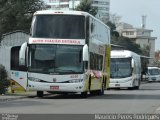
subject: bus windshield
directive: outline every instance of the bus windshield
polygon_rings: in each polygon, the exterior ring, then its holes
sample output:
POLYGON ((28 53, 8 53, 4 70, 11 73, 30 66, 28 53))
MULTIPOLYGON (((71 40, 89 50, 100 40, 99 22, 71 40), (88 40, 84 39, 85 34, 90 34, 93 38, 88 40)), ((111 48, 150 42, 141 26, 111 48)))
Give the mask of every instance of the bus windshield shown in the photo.
POLYGON ((49 74, 60 74, 77 73, 82 73, 83 71, 82 53, 82 46, 60 45, 30 45, 29 60, 29 71, 31 72, 49 74))
POLYGON ((148 69, 149 76, 150 75, 159 75, 160 74, 159 69, 148 69))
POLYGON ((111 58, 111 65, 110 69, 112 70, 110 70, 111 74, 110 77, 113 78, 123 78, 131 76, 132 69, 131 66, 131 58, 111 58))
POLYGON ((33 38, 48 38, 65 39, 84 39, 85 37, 85 18, 84 16, 76 15, 35 15, 32 22, 32 26, 31 33, 33 38))

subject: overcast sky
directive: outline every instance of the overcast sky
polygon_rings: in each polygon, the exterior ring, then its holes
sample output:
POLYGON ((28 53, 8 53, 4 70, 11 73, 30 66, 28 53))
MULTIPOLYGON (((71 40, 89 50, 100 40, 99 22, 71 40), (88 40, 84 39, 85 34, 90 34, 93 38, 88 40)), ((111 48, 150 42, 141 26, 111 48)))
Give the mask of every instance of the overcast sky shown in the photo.
POLYGON ((153 31, 151 35, 153 37, 157 37, 155 44, 155 50, 160 50, 160 0, 110 0, 110 11, 112 14, 116 14, 115 13, 119 16, 121 16, 121 22, 125 22, 130 24, 134 26, 135 27, 141 27, 142 21, 142 15, 146 15, 146 29, 152 29, 153 31))

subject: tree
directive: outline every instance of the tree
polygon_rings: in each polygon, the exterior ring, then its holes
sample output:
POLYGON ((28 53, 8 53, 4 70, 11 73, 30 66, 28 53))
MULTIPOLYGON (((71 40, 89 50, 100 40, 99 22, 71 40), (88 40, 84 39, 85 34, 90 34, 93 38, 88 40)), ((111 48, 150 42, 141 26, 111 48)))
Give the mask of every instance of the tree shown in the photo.
POLYGON ((135 43, 129 38, 121 36, 119 34, 116 30, 116 25, 110 21, 109 20, 106 24, 110 27, 111 35, 111 43, 114 44, 122 46, 126 49, 134 52, 138 54, 142 54, 142 49, 141 51, 140 45, 139 45, 135 43))
POLYGON ((147 45, 142 48, 141 49, 143 55, 146 56, 150 56, 150 47, 151 46, 147 45))
POLYGON ((4 94, 7 90, 7 89, 10 84, 9 80, 7 78, 8 76, 6 71, 4 67, 5 66, 0 65, 0 94, 4 94))
POLYGON ((93 15, 94 17, 97 13, 97 8, 94 8, 90 5, 92 4, 91 0, 81 0, 80 4, 75 8, 75 10, 80 11, 84 11, 89 13, 93 15))
POLYGON ((0 36, 5 33, 10 32, 16 30, 22 30, 26 32, 29 32, 33 13, 38 10, 44 9, 45 7, 44 2, 40 0, 1 0, 0 3, 0 32, 0 36))
POLYGON ((140 47, 141 46, 135 43, 130 39, 126 37, 120 36, 121 37, 117 37, 119 38, 113 42, 115 43, 112 44, 117 44, 118 45, 126 47, 124 48, 126 49, 134 52, 138 54, 142 54, 142 52, 140 47))
POLYGON ((119 34, 116 30, 116 25, 114 24, 110 21, 109 21, 105 24, 108 25, 110 27, 111 35, 111 37, 117 37, 118 39, 119 35, 119 34))

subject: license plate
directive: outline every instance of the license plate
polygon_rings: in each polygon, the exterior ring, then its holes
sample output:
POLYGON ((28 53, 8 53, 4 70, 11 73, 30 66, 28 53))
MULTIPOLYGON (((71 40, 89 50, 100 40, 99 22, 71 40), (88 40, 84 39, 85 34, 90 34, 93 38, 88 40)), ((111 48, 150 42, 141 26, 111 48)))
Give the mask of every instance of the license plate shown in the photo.
POLYGON ((119 84, 115 84, 116 87, 119 87, 121 85, 119 84))
POLYGON ((53 90, 59 90, 59 86, 50 86, 50 89, 53 90))

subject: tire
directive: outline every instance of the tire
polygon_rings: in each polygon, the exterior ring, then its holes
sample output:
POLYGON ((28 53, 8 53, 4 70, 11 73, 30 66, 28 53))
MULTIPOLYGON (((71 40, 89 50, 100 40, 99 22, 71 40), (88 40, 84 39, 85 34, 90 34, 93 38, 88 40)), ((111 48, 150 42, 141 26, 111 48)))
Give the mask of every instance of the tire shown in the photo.
POLYGON ((111 90, 111 88, 107 88, 107 90, 111 90))
POLYGON ((105 82, 103 80, 101 90, 99 90, 97 91, 97 95, 104 95, 105 82))
POLYGON ((43 91, 37 91, 37 97, 41 97, 39 98, 43 97, 44 93, 43 95, 43 91))
POLYGON ((90 90, 91 88, 91 77, 89 78, 88 87, 88 91, 91 92, 90 90))
POLYGON ((133 90, 135 88, 133 87, 128 87, 128 90, 133 90))
POLYGON ((85 92, 81 92, 81 98, 87 98, 88 96, 88 92, 86 90, 85 92))
POLYGON ((105 80, 102 84, 102 89, 101 87, 100 95, 104 95, 105 84, 105 80))
POLYGON ((137 90, 139 89, 139 86, 135 86, 134 89, 137 90))
POLYGON ((90 91, 90 95, 96 95, 96 91, 90 91))

